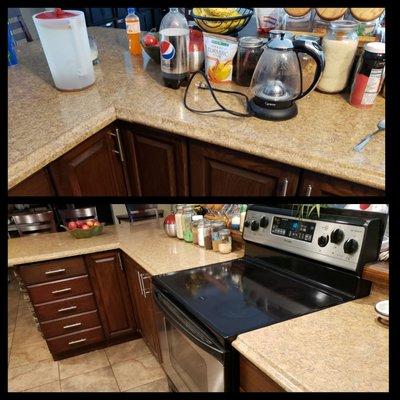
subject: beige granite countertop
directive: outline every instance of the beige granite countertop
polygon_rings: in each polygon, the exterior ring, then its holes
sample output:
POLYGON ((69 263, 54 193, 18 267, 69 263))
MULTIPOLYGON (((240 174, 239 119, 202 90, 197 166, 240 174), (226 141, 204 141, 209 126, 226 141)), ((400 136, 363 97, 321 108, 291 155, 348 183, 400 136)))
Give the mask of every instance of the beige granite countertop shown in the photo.
POLYGON ((137 262, 152 275, 192 268, 235 259, 243 256, 243 250, 236 251, 225 255, 198 247, 178 239, 168 237, 163 231, 161 221, 152 220, 150 221, 138 221, 133 224, 127 223, 122 223, 118 225, 106 226, 102 234, 88 239, 75 239, 67 232, 43 234, 34 236, 8 239, 8 266, 30 263, 116 249, 120 249, 137 262))
POLYGON ((308 391, 313 392, 385 392, 389 390, 389 328, 377 321, 374 305, 379 301, 388 298, 387 293, 373 290, 370 296, 352 301, 280 323, 239 335, 233 343, 234 347, 262 371, 287 391, 296 392, 308 391))
MULTIPOLYGON (((20 64, 8 70, 8 188, 12 187, 77 145, 116 119, 120 119, 138 123, 278 161, 378 188, 384 190, 385 168, 384 133, 378 134, 362 153, 354 153, 351 148, 364 136, 375 129, 377 123, 385 114, 385 100, 379 95, 373 108, 369 110, 360 110, 351 106, 342 95, 331 95, 315 92, 298 102, 299 115, 290 121, 276 122, 265 121, 255 118, 240 118, 225 114, 199 115, 186 110, 183 105, 183 88, 176 91, 162 86, 158 65, 146 56, 129 56, 125 30, 94 27, 88 30, 94 36, 98 46, 100 63, 95 66, 96 83, 90 88, 80 92, 67 93, 58 91, 53 87, 51 75, 39 41, 19 45, 17 51, 20 64)), ((209 93, 193 87, 189 96, 189 103, 202 109, 212 106, 209 93)), ((243 111, 243 104, 238 100, 227 99, 220 95, 225 104, 243 111)))

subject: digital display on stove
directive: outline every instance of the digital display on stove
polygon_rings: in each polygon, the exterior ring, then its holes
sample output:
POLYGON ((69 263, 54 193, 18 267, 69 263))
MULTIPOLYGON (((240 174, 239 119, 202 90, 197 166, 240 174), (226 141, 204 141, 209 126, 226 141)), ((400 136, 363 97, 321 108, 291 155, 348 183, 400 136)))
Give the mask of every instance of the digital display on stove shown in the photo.
POLYGON ((290 238, 307 242, 312 242, 315 229, 316 223, 307 221, 303 221, 281 217, 274 217, 271 232, 272 233, 280 236, 284 236, 290 238))

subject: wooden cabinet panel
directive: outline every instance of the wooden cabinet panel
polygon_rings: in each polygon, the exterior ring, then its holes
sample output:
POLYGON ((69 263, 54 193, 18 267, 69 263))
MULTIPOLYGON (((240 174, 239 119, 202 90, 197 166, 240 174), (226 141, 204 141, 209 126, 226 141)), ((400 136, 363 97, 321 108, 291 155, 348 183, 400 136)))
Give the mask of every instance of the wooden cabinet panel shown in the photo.
POLYGON ((126 282, 126 277, 122 267, 118 252, 113 251, 87 255, 86 258, 89 275, 90 276, 105 334, 107 338, 111 338, 131 333, 136 331, 136 324, 133 310, 126 282))
POLYGON ((8 193, 9 196, 55 196, 56 193, 54 188, 49 174, 47 168, 43 168, 9 190, 8 193))
POLYGON ((314 196, 384 196, 385 192, 380 190, 365 186, 359 184, 329 176, 316 173, 309 171, 304 171, 302 177, 299 187, 299 195, 314 196))
POLYGON ((123 254, 123 261, 127 277, 130 294, 135 305, 136 314, 138 317, 139 329, 143 338, 150 349, 159 361, 161 360, 161 355, 155 319, 153 298, 151 288, 151 283, 150 276, 138 264, 125 254, 123 254), (145 279, 141 279, 144 275, 145 279))
POLYGON ((285 390, 281 387, 269 377, 262 372, 257 367, 244 357, 240 354, 240 392, 284 392, 285 390))
POLYGON ((297 189, 299 170, 295 168, 221 147, 200 143, 193 143, 189 144, 191 190, 191 195, 210 196, 262 196, 283 195, 290 196, 295 195, 297 189))
POLYGON ((108 127, 97 133, 50 164, 50 169, 58 194, 68 196, 123 196, 127 194, 122 163, 118 155, 115 151, 118 151, 114 139, 112 129, 108 127))
POLYGON ((132 124, 122 124, 123 130, 123 136, 124 150, 126 157, 127 170, 131 181, 131 191, 133 195, 152 196, 166 196, 189 195, 188 181, 187 160, 187 148, 185 139, 171 134, 132 124))

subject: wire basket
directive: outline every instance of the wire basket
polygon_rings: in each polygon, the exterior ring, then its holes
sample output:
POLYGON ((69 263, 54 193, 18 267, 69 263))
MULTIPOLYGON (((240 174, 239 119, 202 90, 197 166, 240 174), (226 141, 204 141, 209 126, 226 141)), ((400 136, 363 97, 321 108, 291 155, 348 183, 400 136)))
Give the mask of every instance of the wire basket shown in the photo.
POLYGON ((236 34, 247 25, 251 18, 253 14, 253 9, 249 8, 235 8, 232 12, 233 16, 220 17, 216 16, 210 16, 205 13, 202 8, 193 8, 192 13, 194 20, 199 27, 205 32, 221 34, 236 34))

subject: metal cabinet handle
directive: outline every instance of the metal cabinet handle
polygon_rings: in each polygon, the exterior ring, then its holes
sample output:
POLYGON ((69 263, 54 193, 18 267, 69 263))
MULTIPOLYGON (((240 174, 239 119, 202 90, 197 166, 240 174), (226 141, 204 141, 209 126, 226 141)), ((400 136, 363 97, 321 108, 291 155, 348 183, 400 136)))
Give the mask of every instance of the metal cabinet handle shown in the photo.
POLYGON ((116 154, 118 154, 120 157, 121 162, 124 163, 124 156, 121 139, 120 140, 119 128, 115 128, 115 133, 110 131, 111 132, 106 132, 111 136, 116 137, 118 150, 113 149, 112 151, 116 154))
POLYGON ((117 255, 119 263, 119 264, 121 271, 124 271, 122 262, 121 257, 119 252, 118 251, 117 255))
POLYGON ((64 272, 67 270, 64 268, 61 269, 51 270, 45 272, 45 275, 50 275, 64 272))
POLYGON ((286 196, 288 186, 289 182, 290 181, 286 178, 284 178, 282 182, 283 182, 282 185, 283 185, 282 187, 281 196, 286 196))
POLYGON ((83 324, 80 322, 78 322, 76 323, 64 326, 63 325, 63 329, 68 329, 80 326, 83 324))
POLYGON ((68 292, 72 290, 71 288, 63 288, 65 289, 61 289, 52 291, 52 294, 58 294, 68 292))
POLYGON ((141 274, 142 280, 143 290, 143 294, 146 299, 147 296, 146 295, 151 293, 151 290, 146 290, 144 283, 144 279, 150 279, 150 276, 147 275, 147 277, 145 274, 141 274))
POLYGON ((141 294, 143 295, 142 281, 140 272, 138 270, 137 272, 138 278, 141 294))
POLYGON ((84 338, 81 338, 81 339, 69 342, 68 345, 72 345, 84 342, 88 339, 84 338))
POLYGON ((306 190, 306 194, 304 195, 308 197, 311 196, 312 190, 312 185, 310 184, 308 184, 306 190))
POLYGON ((73 310, 77 308, 77 307, 78 306, 74 305, 73 306, 62 308, 59 309, 58 312, 64 312, 73 310))

